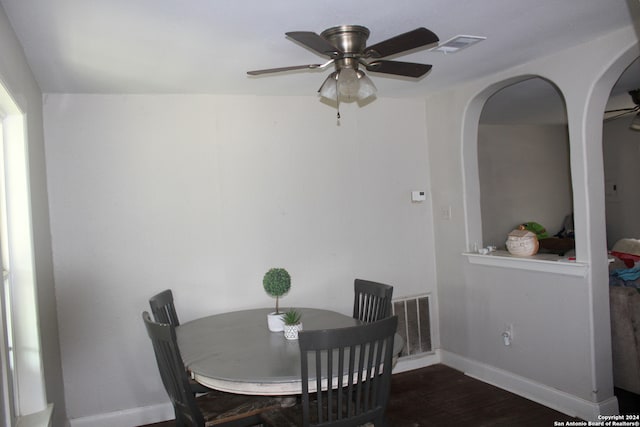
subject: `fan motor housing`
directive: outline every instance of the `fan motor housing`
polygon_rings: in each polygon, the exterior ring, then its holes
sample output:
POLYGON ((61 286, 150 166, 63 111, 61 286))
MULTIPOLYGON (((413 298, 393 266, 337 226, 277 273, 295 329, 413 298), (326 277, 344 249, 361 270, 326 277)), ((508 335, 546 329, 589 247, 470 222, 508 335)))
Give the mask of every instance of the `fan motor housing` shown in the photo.
POLYGON ((357 25, 342 25, 327 29, 321 33, 321 36, 332 44, 346 54, 359 54, 363 52, 366 46, 366 42, 371 32, 366 27, 357 25))

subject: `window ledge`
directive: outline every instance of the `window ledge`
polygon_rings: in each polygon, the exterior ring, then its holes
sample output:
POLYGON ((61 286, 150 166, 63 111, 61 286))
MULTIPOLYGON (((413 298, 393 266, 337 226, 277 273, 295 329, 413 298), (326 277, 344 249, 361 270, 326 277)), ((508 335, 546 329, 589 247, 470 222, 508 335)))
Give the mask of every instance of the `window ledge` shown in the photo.
POLYGON ((24 416, 19 417, 17 424, 17 427, 51 427, 52 423, 53 408, 53 404, 49 404, 45 409, 39 412, 32 414, 24 416))
POLYGON ((506 251, 497 251, 486 255, 475 253, 463 253, 472 264, 504 268, 543 272, 565 275, 579 277, 586 277, 588 264, 587 263, 579 262, 551 254, 539 254, 527 257, 517 257, 512 255, 506 251))

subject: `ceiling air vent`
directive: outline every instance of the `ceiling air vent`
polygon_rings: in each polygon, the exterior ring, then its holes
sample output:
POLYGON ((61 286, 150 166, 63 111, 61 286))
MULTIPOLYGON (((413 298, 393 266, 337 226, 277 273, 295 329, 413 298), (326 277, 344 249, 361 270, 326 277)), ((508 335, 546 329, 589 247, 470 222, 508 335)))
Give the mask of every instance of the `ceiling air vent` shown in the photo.
POLYGON ((458 52, 460 50, 468 47, 481 41, 486 39, 486 37, 476 36, 462 35, 458 35, 433 48, 429 50, 434 51, 438 51, 446 54, 458 52))

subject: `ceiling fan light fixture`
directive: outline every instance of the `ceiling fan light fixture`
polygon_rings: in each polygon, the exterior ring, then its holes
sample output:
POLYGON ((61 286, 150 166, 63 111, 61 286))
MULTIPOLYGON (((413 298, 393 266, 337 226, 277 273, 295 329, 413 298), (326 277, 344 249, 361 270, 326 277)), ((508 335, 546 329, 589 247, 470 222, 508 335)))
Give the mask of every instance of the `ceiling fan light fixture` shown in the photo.
POLYGON ((330 74, 325 80, 318 91, 320 96, 332 101, 338 101, 338 97, 344 101, 358 100, 359 101, 364 100, 372 96, 377 92, 377 88, 369 77, 361 70, 354 70, 351 68, 344 68, 330 74))
POLYGON ((348 100, 352 100, 357 97, 360 86, 360 84, 356 70, 352 68, 343 68, 338 71, 337 82, 338 92, 340 96, 344 99, 348 100))
POLYGON ((377 89, 372 80, 362 71, 358 69, 357 74, 359 82, 359 88, 357 96, 358 100, 363 100, 368 98, 376 94, 377 89))
POLYGON ((363 71, 350 68, 344 68, 330 74, 325 80, 318 91, 320 96, 332 101, 338 101, 338 97, 343 101, 348 101, 355 100, 362 101, 376 94, 377 88, 371 80, 363 71))
POLYGON ((333 71, 325 80, 318 91, 319 95, 324 98, 334 101, 337 101, 338 97, 337 77, 338 73, 333 71))

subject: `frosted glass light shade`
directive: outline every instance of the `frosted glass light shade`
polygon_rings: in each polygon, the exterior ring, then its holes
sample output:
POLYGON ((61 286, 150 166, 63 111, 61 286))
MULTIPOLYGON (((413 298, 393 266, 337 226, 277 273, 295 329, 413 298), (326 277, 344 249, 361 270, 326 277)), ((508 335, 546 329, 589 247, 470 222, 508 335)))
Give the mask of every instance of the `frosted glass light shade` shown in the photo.
POLYGON ((338 75, 337 82, 339 95, 349 100, 353 99, 357 96, 359 89, 359 81, 358 76, 355 69, 350 68, 344 68, 338 71, 338 75))
POLYGON ((341 100, 351 101, 349 100, 363 100, 375 94, 377 90, 370 78, 361 70, 354 70, 350 68, 343 68, 341 70, 331 73, 323 83, 318 92, 321 97, 334 101, 338 101, 339 96, 341 100))
POLYGON ((337 81, 337 72, 334 72, 329 75, 320 88, 318 92, 321 97, 334 101, 337 101, 338 96, 337 81))
POLYGON ((357 73, 359 82, 359 88, 357 96, 357 100, 363 100, 368 98, 376 93, 377 89, 373 82, 371 80, 365 73, 360 70, 359 69, 357 73))

